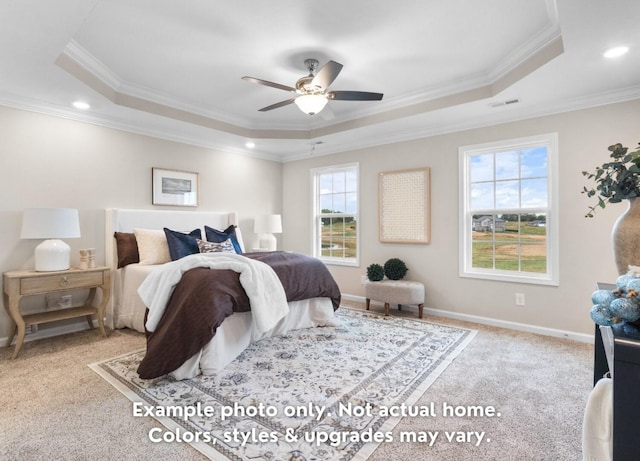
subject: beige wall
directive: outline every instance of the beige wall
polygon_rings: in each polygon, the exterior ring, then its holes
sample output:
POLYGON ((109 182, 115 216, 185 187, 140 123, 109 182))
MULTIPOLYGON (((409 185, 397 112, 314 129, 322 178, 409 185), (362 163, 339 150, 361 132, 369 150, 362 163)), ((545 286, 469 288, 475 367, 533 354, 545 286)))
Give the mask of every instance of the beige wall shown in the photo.
MULTIPOLYGON (((19 239, 23 209, 34 207, 70 207, 79 209, 82 238, 67 240, 72 249, 72 264, 78 264, 77 248, 97 247, 98 263, 104 263, 104 212, 105 208, 182 209, 173 207, 154 207, 151 203, 151 167, 158 167, 198 172, 200 181, 200 204, 196 210, 238 211, 240 226, 248 245, 253 239, 253 217, 258 214, 281 211, 282 181, 282 167, 280 163, 225 153, 25 111, 0 106, 0 199, 0 272, 33 268, 33 250, 40 241, 19 239)), ((8 318, 3 307, 0 311, 0 338, 9 335, 8 318)))
MULTIPOLYGON (((200 172, 200 210, 237 210, 244 237, 252 239, 253 216, 266 212, 283 212, 284 226, 281 247, 310 254, 310 168, 355 161, 360 162, 361 186, 361 267, 330 267, 345 295, 363 296, 360 278, 369 264, 400 256, 409 265, 409 278, 423 281, 427 289, 426 306, 452 312, 587 334, 594 330, 589 318, 590 296, 596 281, 610 281, 616 277, 610 241, 611 226, 625 207, 621 204, 599 211, 595 219, 583 218, 588 200, 579 192, 586 183, 580 172, 607 160, 607 145, 620 141, 633 148, 640 139, 640 100, 496 126, 282 164, 225 153, 0 106, 0 198, 0 271, 33 267, 33 250, 38 242, 19 239, 22 209, 33 207, 74 207, 80 210, 82 238, 69 240, 76 264, 76 249, 97 246, 100 262, 104 261, 104 208, 164 208, 151 206, 151 170, 152 166, 200 172), (533 135, 548 132, 559 132, 560 218, 560 287, 552 287, 467 279, 458 277, 458 146, 533 135), (432 216, 432 243, 428 245, 380 244, 377 240, 377 178, 378 172, 424 166, 431 167, 432 216), (515 307, 515 292, 526 294, 526 307, 515 307)), ((0 337, 8 335, 8 319, 3 308, 0 312, 0 337)))
POLYGON ((598 212, 594 219, 583 218, 589 200, 579 192, 586 183, 581 171, 590 170, 608 160, 607 146, 617 141, 634 148, 640 140, 640 101, 617 104, 412 141, 387 145, 330 156, 319 157, 284 164, 283 176, 284 249, 311 253, 310 224, 310 168, 356 161, 360 163, 361 189, 361 263, 359 268, 336 266, 329 267, 344 294, 363 296, 360 278, 370 263, 384 263, 390 256, 404 259, 410 269, 407 278, 423 281, 427 289, 426 306, 451 312, 586 334, 593 334, 593 324, 589 318, 590 296, 597 281, 612 281, 616 276, 610 241, 610 231, 617 216, 624 211, 626 205, 619 204, 598 212), (556 131, 559 135, 560 285, 556 287, 459 278, 458 273, 458 150, 460 146, 534 135, 556 131), (377 176, 379 172, 424 166, 431 167, 431 245, 380 244, 377 239, 377 176), (526 294, 526 307, 515 307, 515 292, 526 294))

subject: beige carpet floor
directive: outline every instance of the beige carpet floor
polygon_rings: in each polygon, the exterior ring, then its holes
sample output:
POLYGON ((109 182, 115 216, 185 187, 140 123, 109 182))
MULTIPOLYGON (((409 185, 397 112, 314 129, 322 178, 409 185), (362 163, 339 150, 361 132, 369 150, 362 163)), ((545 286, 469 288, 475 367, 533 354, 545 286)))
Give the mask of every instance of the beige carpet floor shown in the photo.
MULTIPOLYGON (((592 347, 587 344, 439 318, 427 318, 435 322, 462 326, 478 330, 477 336, 415 405, 427 405, 432 402, 440 409, 443 403, 459 406, 494 406, 500 413, 499 417, 469 417, 403 418, 394 431, 440 431, 442 438, 432 446, 427 443, 384 443, 369 457, 370 461, 417 459, 426 460, 530 460, 581 461, 581 437, 582 417, 592 382, 592 347), (443 431, 468 432, 484 432, 485 442, 479 445, 458 440, 446 442, 443 431)), ((5 460, 199 460, 206 458, 185 443, 151 443, 147 437, 148 431, 159 424, 152 418, 133 417, 131 402, 91 370, 86 365, 145 347, 143 335, 127 330, 117 330, 104 339, 92 330, 26 343, 16 361, 10 360, 12 349, 0 348, 0 459, 5 460)), ((408 309, 392 315, 415 315, 415 310, 408 309)))

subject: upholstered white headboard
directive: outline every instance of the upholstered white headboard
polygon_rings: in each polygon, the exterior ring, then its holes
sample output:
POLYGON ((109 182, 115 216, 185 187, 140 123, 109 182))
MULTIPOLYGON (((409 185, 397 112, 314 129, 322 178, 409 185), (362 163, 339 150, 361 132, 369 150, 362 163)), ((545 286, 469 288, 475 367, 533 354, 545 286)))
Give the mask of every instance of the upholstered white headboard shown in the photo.
POLYGON ((191 230, 207 226, 222 230, 232 224, 237 226, 238 222, 237 213, 230 212, 189 211, 155 210, 113 209, 107 209, 105 220, 105 253, 106 265, 115 269, 117 265, 117 258, 114 232, 133 232, 134 228, 161 230, 165 227, 175 230, 191 230))

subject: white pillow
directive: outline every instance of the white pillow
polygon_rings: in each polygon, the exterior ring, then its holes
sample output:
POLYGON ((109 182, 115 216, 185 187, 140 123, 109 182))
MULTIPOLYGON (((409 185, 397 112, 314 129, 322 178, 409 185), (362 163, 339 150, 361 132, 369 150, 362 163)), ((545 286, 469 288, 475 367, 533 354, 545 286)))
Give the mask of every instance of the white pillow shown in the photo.
POLYGON ((147 265, 162 264, 171 261, 168 245, 165 234, 163 230, 139 229, 134 229, 137 243, 140 260, 139 265, 147 265))

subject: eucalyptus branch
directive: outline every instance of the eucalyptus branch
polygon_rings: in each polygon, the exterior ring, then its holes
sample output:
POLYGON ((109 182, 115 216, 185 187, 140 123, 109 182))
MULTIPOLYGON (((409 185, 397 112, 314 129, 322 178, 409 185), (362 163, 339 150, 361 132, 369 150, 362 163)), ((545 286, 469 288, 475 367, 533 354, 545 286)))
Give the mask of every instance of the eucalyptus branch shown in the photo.
POLYGON ((591 188, 583 187, 582 193, 590 197, 597 197, 597 203, 589 207, 585 217, 593 217, 597 208, 605 208, 607 204, 618 203, 626 199, 640 197, 640 149, 628 154, 628 148, 618 143, 608 147, 612 161, 597 167, 594 172, 583 171, 582 173, 586 178, 595 182, 595 186, 591 188))

